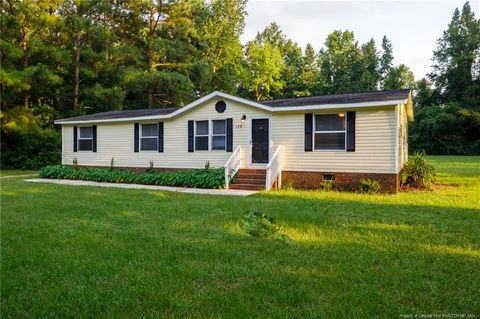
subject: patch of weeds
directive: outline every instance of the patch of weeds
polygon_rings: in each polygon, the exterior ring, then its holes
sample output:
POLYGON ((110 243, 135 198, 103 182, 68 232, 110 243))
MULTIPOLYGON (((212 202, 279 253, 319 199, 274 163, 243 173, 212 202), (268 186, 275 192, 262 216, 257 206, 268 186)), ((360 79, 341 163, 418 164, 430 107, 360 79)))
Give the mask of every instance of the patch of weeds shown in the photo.
POLYGON ((282 184, 281 189, 284 190, 293 190, 294 188, 294 184, 289 180, 284 180, 286 181, 282 181, 282 184))
POLYGON ((360 193, 368 194, 372 194, 379 193, 381 190, 381 185, 379 181, 378 180, 368 179, 361 179, 360 184, 360 190, 359 188, 360 193))
POLYGON ((154 165, 154 161, 152 160, 150 160, 149 164, 149 168, 145 171, 149 173, 153 173, 155 172, 154 165))
POLYGON ((332 180, 322 180, 324 181, 320 182, 319 189, 323 191, 327 191, 327 192, 335 190, 334 189, 334 181, 332 180))
POLYGON ((110 170, 113 171, 115 166, 115 161, 114 157, 112 157, 110 163, 110 170))
POLYGON ((78 169, 78 160, 75 156, 72 161, 72 165, 74 169, 78 169))
POLYGON ((290 238, 286 235, 283 227, 276 225, 273 218, 265 214, 260 213, 254 210, 248 210, 243 216, 242 223, 243 221, 243 227, 246 232, 253 237, 264 238, 278 239, 285 242, 290 242, 290 238))

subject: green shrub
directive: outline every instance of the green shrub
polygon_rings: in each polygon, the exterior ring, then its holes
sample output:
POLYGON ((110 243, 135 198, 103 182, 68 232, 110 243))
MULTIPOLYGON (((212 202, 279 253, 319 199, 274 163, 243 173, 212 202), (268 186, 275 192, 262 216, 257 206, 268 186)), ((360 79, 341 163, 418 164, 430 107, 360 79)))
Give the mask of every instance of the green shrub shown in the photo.
POLYGON ((408 161, 403 168, 400 173, 400 177, 402 186, 406 186, 424 188, 428 188, 435 180, 435 170, 433 166, 427 161, 423 152, 416 152, 415 154, 410 156, 408 161))
POLYGON ((10 110, 8 116, 0 112, 1 126, 1 144, 0 156, 2 169, 38 169, 47 165, 57 164, 61 162, 61 133, 54 128, 49 126, 45 127, 29 110, 10 110))
POLYGON ((379 193, 381 189, 381 185, 379 181, 378 180, 366 179, 361 179, 360 184, 360 191, 361 193, 368 194, 379 193))
POLYGON ((40 171, 40 176, 44 178, 61 179, 84 180, 100 182, 125 183, 130 183, 152 185, 174 186, 185 187, 202 188, 217 189, 224 188, 224 169, 197 170, 173 172, 153 172, 139 173, 123 170, 113 170, 106 168, 80 168, 76 169, 73 167, 59 165, 43 167, 40 171))
POLYGON ((289 241, 289 237, 285 233, 283 228, 275 224, 273 218, 265 214, 263 214, 253 210, 248 210, 243 216, 243 227, 248 234, 255 237, 262 238, 268 238, 279 239, 285 241, 289 241))

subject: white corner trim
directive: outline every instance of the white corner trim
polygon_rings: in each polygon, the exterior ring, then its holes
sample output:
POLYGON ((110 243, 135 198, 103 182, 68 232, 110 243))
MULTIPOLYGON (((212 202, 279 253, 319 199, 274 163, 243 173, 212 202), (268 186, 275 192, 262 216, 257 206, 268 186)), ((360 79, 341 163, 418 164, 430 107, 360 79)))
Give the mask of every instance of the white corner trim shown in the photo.
POLYGON ((395 158, 395 166, 394 173, 398 175, 399 169, 399 134, 398 130, 399 114, 398 110, 401 105, 402 104, 400 104, 395 107, 395 118, 394 143, 395 150, 394 154, 395 158))
POLYGON ((61 119, 54 121, 54 124, 64 124, 73 125, 77 124, 98 123, 125 122, 150 120, 171 119, 207 101, 212 98, 217 97, 228 99, 273 113, 300 111, 324 110, 337 109, 362 108, 384 106, 390 106, 407 103, 408 99, 402 100, 392 100, 354 103, 334 104, 323 104, 299 106, 279 107, 273 107, 218 91, 215 91, 207 95, 194 101, 187 105, 171 113, 164 115, 154 115, 137 117, 93 120, 86 120, 68 121, 68 119, 61 119))

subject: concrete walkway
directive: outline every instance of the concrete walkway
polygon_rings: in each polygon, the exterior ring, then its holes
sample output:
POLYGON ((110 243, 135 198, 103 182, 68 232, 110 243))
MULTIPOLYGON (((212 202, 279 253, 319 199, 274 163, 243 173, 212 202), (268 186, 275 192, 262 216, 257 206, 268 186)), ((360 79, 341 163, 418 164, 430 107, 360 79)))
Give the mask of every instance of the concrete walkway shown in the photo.
POLYGON ((259 191, 239 190, 230 190, 208 189, 193 188, 175 187, 166 186, 146 185, 135 184, 117 183, 110 183, 87 181, 76 180, 56 179, 47 179, 38 178, 34 179, 30 179, 24 180, 28 182, 41 183, 48 183, 64 185, 75 186, 85 186, 108 187, 120 188, 129 189, 144 189, 149 190, 172 191, 185 193, 189 193, 211 195, 221 195, 244 196, 248 196, 256 193, 259 191))

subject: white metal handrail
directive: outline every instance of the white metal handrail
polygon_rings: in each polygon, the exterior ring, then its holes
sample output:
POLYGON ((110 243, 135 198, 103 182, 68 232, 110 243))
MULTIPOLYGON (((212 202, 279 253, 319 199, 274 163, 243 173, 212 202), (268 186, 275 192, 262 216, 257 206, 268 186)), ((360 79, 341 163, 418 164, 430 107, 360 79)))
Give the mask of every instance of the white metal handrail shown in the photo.
POLYGON ((281 186, 281 173, 282 169, 281 154, 281 150, 282 146, 280 145, 279 145, 273 155, 267 166, 266 171, 266 184, 265 186, 266 190, 270 190, 277 177, 278 177, 277 182, 277 187, 280 188, 281 186))
POLYGON ((241 145, 238 145, 224 166, 225 172, 225 188, 228 189, 231 180, 235 175, 237 173, 241 166, 242 158, 241 145))

